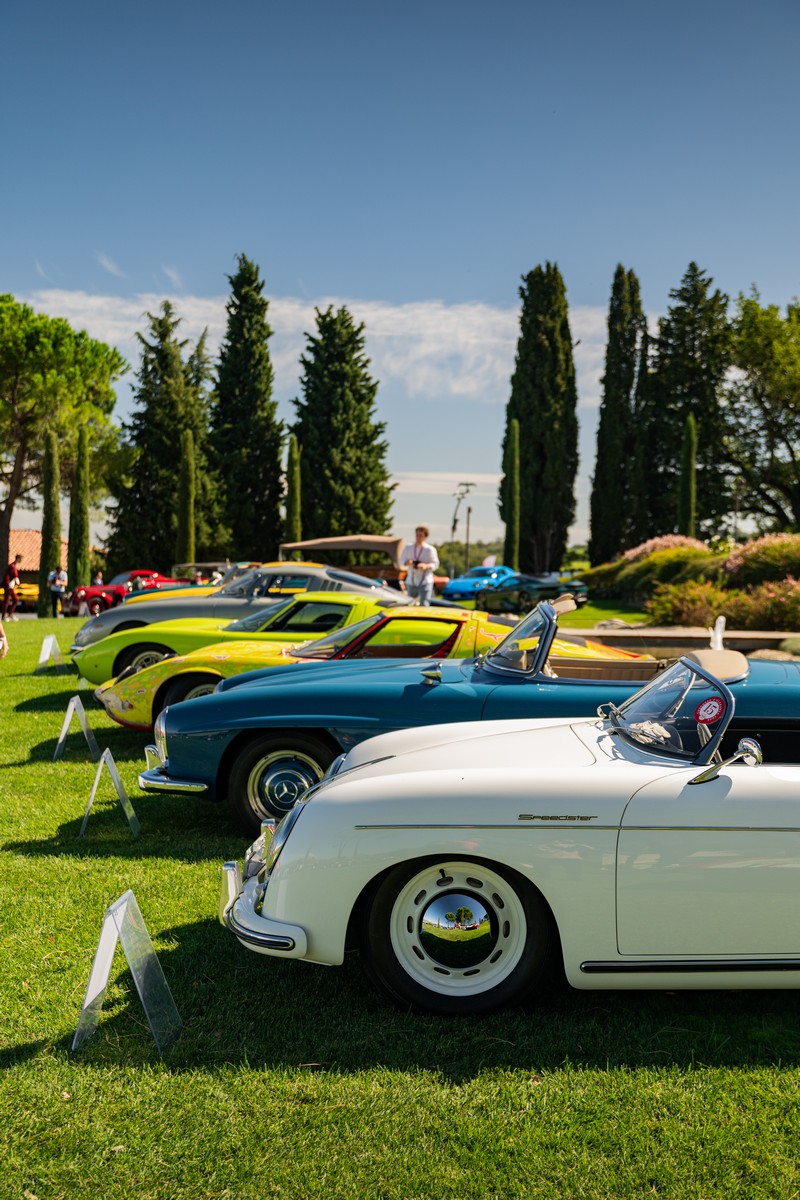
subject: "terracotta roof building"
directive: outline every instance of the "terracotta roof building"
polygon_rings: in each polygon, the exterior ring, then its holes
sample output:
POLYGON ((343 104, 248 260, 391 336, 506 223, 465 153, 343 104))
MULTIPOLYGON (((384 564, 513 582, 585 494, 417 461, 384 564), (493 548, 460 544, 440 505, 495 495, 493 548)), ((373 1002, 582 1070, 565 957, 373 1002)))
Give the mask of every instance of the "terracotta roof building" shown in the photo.
MULTIPOLYGON (((38 578, 41 554, 42 536, 40 530, 11 529, 10 533, 9 548, 9 561, 13 561, 17 553, 22 556, 20 570, 22 577, 28 576, 28 582, 35 582, 38 578)), ((68 540, 61 538, 61 565, 65 570, 67 566, 68 540)), ((2 571, 6 570, 3 564, 2 571)))

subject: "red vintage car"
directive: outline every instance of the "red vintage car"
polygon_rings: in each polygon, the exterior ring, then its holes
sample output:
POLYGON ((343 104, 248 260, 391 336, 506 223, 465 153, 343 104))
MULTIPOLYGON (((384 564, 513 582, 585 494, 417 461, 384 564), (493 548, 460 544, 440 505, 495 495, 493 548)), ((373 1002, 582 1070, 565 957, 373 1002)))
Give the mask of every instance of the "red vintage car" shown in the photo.
POLYGON ((129 571, 118 574, 108 583, 77 587, 71 594, 68 609, 70 615, 77 616, 84 602, 92 616, 120 604, 128 594, 146 589, 158 589, 169 586, 188 585, 194 581, 186 579, 178 579, 165 576, 153 570, 142 569, 129 571))

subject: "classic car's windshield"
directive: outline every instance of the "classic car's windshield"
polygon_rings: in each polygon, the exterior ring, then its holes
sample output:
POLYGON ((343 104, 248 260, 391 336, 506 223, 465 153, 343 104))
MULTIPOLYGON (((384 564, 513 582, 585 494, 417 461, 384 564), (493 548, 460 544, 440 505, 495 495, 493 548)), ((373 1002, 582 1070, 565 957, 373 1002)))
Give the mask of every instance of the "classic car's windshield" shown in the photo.
POLYGON ((250 595, 257 586, 261 583, 264 578, 264 573, 258 571, 250 570, 236 580, 221 588, 217 594, 218 596, 231 597, 245 597, 250 595))
POLYGON ((330 659, 358 639, 367 631, 384 619, 380 613, 364 619, 341 630, 314 641, 294 647, 291 652, 300 658, 330 659))
POLYGON ((327 576, 331 579, 349 586, 362 588, 367 587, 375 589, 381 588, 384 586, 381 582, 361 576, 357 574, 335 569, 328 569, 327 576))
POLYGON ((257 632, 274 620, 278 613, 291 606, 295 602, 292 596, 282 600, 276 599, 274 603, 263 606, 256 611, 225 626, 225 631, 249 633, 257 632))
POLYGON ((554 630, 554 624, 549 606, 539 605, 529 615, 519 622, 500 644, 487 655, 487 660, 492 666, 507 670, 526 671, 532 670, 539 648, 540 640, 554 630))
POLYGON ((113 586, 122 585, 128 582, 131 578, 132 572, 128 571, 117 575, 112 578, 108 586, 113 586))
POLYGON ((733 702, 728 688, 712 677, 708 677, 686 660, 681 660, 623 703, 620 707, 602 705, 600 711, 609 708, 609 719, 614 729, 630 741, 653 752, 693 760, 724 730, 732 714, 733 702))

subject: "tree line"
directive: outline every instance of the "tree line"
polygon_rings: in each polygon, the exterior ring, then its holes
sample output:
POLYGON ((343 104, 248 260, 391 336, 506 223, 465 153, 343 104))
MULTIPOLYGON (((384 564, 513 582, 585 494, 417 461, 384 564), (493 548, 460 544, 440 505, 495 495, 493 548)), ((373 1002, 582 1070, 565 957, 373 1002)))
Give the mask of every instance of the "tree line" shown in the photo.
POLYGON ((107 551, 110 570, 145 564, 166 572, 174 562, 223 558, 263 560, 277 556, 280 541, 349 531, 384 534, 389 526, 393 489, 386 466, 385 425, 375 419, 377 383, 370 375, 363 331, 345 307, 316 312, 316 331, 307 335, 294 424, 278 421, 269 348, 268 304, 258 266, 241 253, 230 284, 225 337, 216 364, 209 359, 205 331, 194 345, 180 337, 180 318, 169 300, 147 316, 146 331, 136 334, 140 350, 131 418, 118 428, 111 423, 116 383, 129 368, 119 352, 72 330, 67 322, 38 314, 9 295, 0 298, 0 561, 8 561, 9 532, 15 506, 43 506, 42 584, 60 557, 60 494, 70 495, 70 583, 88 582, 89 498, 111 497, 107 551))
MULTIPOLYGON (((613 280, 608 313, 608 332, 590 506, 590 562, 603 563, 651 537, 674 532, 707 537, 735 534, 739 520, 751 517, 762 532, 800 530, 800 304, 793 300, 782 315, 777 305, 763 304, 757 290, 739 296, 731 315, 729 299, 693 261, 670 296, 671 302, 655 333, 649 332, 636 273, 618 264, 613 280)), ((533 572, 560 567, 574 510, 574 481, 577 468, 577 397, 565 286, 556 265, 548 263, 522 278, 520 334, 506 417, 499 509, 506 526, 505 562, 533 572)))
MULTIPOLYGON (((43 573, 60 552, 59 494, 70 494, 70 582, 81 582, 88 560, 89 498, 111 495, 109 567, 146 565, 167 571, 174 561, 273 558, 281 541, 354 532, 387 533, 392 502, 384 424, 376 419, 377 383, 370 374, 363 329, 345 307, 316 312, 316 330, 307 334, 293 423, 278 421, 269 348, 268 304, 258 266, 241 253, 230 283, 226 331, 216 365, 209 359, 205 332, 193 346, 179 336, 180 318, 168 300, 137 336, 140 349, 132 417, 118 429, 113 425, 114 386, 129 367, 117 351, 2 295, 0 301, 0 561, 7 561, 9 528, 15 506, 45 502, 43 573)), ((649 332, 636 273, 619 265, 612 282, 591 506, 590 560, 600 563, 653 536, 674 532, 719 536, 751 516, 762 530, 800 529, 800 304, 765 305, 756 291, 738 297, 735 309, 697 264, 691 262, 654 334, 649 332)), ((548 262, 522 277, 520 327, 503 440, 499 509, 506 528, 504 561, 525 571, 542 572, 560 568, 575 510, 574 486, 578 463, 577 389, 566 290, 557 264, 548 262)))

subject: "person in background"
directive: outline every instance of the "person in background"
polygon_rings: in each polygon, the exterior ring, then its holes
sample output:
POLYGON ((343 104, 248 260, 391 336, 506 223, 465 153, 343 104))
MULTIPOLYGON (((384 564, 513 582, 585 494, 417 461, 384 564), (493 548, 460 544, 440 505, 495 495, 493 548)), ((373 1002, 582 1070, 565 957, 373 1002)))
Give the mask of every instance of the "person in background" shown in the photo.
POLYGON ((52 614, 53 617, 57 617, 59 612, 59 604, 63 612, 63 602, 65 597, 68 578, 66 570, 62 567, 56 567, 48 576, 48 583, 50 587, 52 614))
POLYGON ((92 580, 92 586, 103 586, 103 576, 101 571, 98 571, 95 575, 92 580))
POLYGON ((416 529, 414 542, 405 546, 401 555, 401 564, 407 568, 406 583, 406 591, 422 605, 430 604, 433 595, 434 573, 439 564, 439 558, 436 548, 426 540, 429 535, 428 527, 420 525, 416 529))
POLYGON ((8 644, 6 635, 1 621, 0 624, 0 659, 4 658, 8 651, 8 644))
POLYGON ((4 577, 4 599, 2 613, 3 620, 10 616, 14 621, 18 620, 15 613, 18 602, 16 589, 19 583, 19 566, 22 560, 22 554, 17 554, 12 562, 8 564, 4 577))

